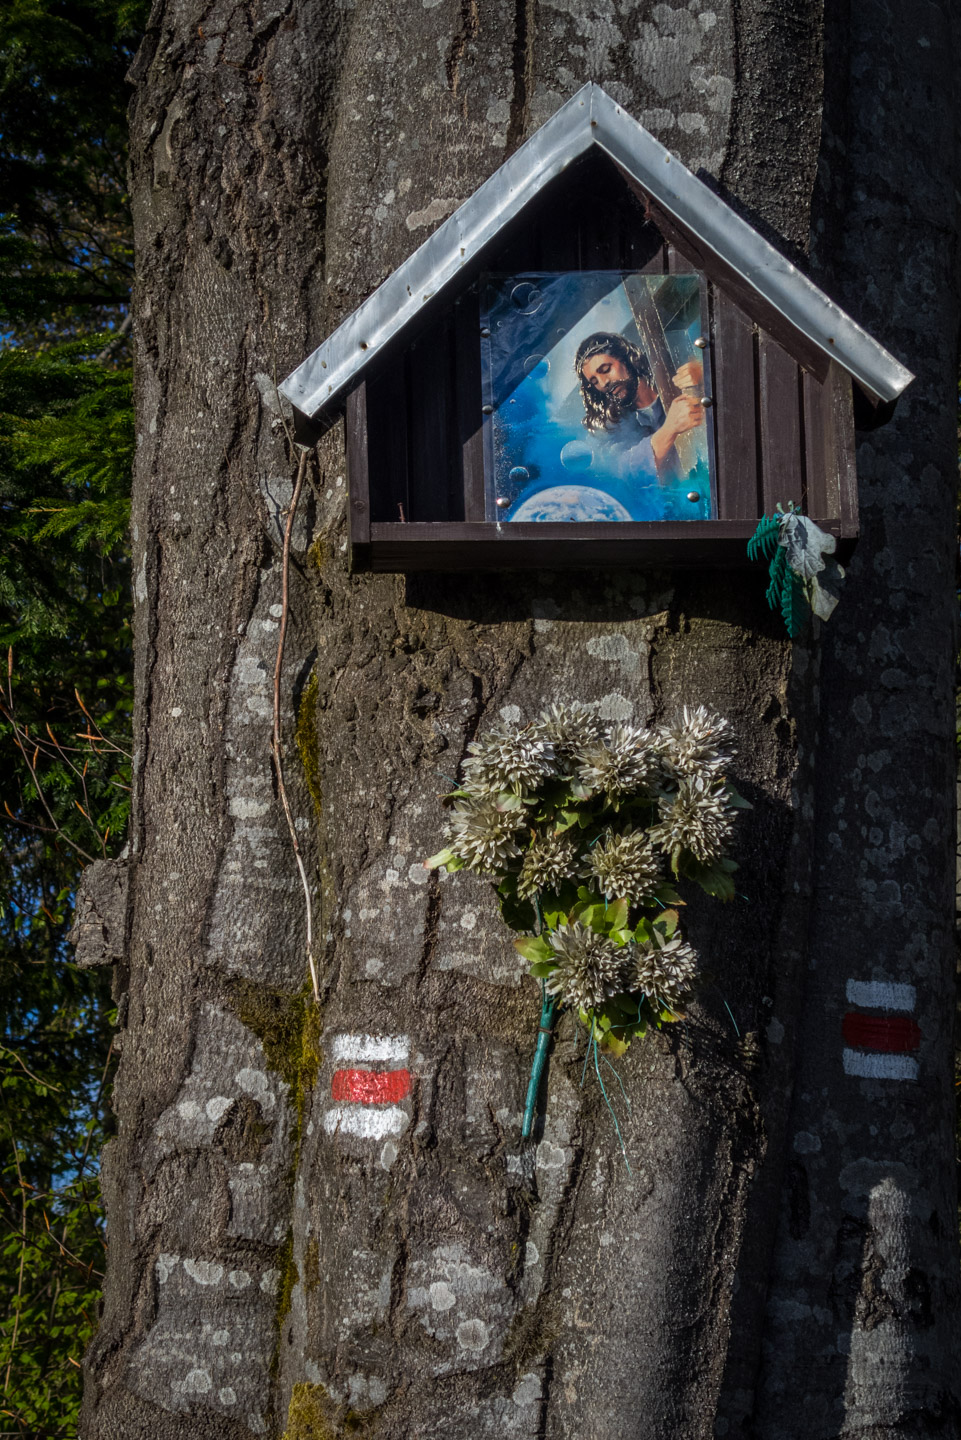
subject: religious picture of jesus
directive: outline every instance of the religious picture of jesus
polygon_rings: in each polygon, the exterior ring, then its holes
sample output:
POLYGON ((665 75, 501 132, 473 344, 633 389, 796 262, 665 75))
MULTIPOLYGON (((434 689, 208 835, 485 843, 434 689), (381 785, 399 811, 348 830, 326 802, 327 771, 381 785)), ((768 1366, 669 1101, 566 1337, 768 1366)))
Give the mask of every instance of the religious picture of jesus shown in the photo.
POLYGON ((482 366, 485 399, 488 518, 500 521, 566 521, 588 523, 645 520, 706 519, 715 515, 708 416, 704 403, 705 362, 699 276, 610 272, 565 272, 483 277, 482 366))

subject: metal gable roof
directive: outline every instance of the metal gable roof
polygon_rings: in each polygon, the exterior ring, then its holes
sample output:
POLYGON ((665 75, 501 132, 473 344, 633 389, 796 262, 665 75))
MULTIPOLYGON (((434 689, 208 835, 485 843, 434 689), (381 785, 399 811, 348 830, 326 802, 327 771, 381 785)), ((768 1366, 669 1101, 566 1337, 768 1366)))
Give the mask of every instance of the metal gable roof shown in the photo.
POLYGON ((370 362, 429 306, 435 305, 487 244, 569 165, 596 145, 666 213, 830 359, 836 360, 872 395, 882 401, 895 401, 914 376, 593 82, 583 86, 346 319, 278 388, 297 409, 315 421, 335 412, 370 362))

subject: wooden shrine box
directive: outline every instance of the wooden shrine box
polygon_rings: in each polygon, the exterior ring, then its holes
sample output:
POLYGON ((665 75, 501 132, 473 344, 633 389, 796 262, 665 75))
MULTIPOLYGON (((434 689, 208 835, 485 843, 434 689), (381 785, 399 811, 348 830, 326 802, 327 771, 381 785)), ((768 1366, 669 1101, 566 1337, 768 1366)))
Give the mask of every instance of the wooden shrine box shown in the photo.
MULTIPOLYGON (((401 266, 280 388, 293 405, 302 436, 317 436, 346 409, 350 550, 354 568, 392 571, 586 567, 741 563, 760 515, 792 503, 837 537, 842 559, 858 535, 854 416, 866 429, 887 419, 911 375, 722 201, 595 86, 585 86, 401 266), (630 276, 698 276, 699 323, 713 518, 553 522, 500 519, 492 498, 490 412, 482 375, 483 299, 489 276, 554 278, 576 272, 621 272, 630 276)), ((666 409, 675 392, 665 371, 656 387, 666 409)))

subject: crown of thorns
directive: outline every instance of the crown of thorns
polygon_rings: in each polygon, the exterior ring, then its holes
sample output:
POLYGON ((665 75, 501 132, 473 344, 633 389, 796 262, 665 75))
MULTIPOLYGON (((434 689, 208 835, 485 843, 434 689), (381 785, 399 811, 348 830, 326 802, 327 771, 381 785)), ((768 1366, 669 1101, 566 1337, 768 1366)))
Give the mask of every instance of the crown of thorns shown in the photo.
POLYGON ((646 358, 639 348, 620 334, 603 332, 597 332, 586 338, 578 347, 574 361, 574 371, 584 384, 583 365, 590 359, 599 354, 607 353, 629 363, 638 376, 645 377, 649 374, 646 358))

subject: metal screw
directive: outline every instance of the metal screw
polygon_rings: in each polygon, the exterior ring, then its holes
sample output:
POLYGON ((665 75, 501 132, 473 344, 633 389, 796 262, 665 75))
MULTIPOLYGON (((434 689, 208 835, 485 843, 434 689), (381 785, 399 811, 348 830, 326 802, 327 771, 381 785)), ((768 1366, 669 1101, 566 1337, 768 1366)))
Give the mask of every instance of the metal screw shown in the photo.
POLYGON ((491 404, 486 404, 482 406, 482 414, 489 415, 493 413, 494 408, 491 404))
POLYGON ((712 397, 705 396, 701 398, 701 403, 704 408, 709 408, 713 406, 714 402, 712 397))
POLYGON ((705 337, 701 336, 696 338, 693 343, 695 347, 702 350, 707 348, 709 343, 705 337))
POLYGON ((511 502, 507 497, 498 496, 496 500, 496 505, 501 508, 508 508, 511 502))
POLYGON ((700 500, 700 492, 693 490, 687 493, 688 502, 695 503, 700 500))
POLYGON ((483 328, 480 332, 481 338, 489 338, 491 333, 489 328, 483 328))

